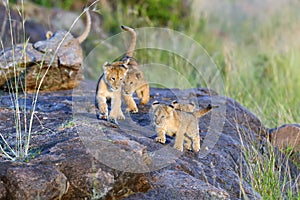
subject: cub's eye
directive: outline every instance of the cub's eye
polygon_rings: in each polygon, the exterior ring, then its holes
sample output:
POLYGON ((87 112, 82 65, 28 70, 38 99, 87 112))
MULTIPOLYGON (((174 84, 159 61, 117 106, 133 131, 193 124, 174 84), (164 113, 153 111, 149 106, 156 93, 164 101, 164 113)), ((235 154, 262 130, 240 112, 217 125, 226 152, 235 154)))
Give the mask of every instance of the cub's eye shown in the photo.
POLYGON ((134 82, 130 82, 130 85, 134 84, 132 83, 134 82))
POLYGON ((124 78, 120 78, 121 82, 123 79, 124 78))
POLYGON ((161 118, 165 118, 166 117, 162 115, 161 118))
POLYGON ((113 77, 110 79, 113 81, 115 81, 115 78, 113 77))

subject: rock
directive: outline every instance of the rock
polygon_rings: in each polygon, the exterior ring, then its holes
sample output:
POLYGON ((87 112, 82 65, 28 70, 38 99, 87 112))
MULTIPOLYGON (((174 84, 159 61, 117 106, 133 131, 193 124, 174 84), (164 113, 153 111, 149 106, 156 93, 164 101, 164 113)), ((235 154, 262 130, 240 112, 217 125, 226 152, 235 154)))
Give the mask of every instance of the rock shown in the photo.
POLYGON ((133 199, 131 200, 138 199, 148 200, 157 199, 179 199, 183 200, 198 199, 230 199, 230 195, 224 190, 220 188, 215 187, 208 183, 206 183, 201 180, 181 171, 177 172, 170 170, 165 170, 160 173, 156 173, 152 178, 156 180, 153 184, 153 189, 149 190, 146 194, 139 193, 126 198, 128 200, 133 199))
MULTIPOLYGON (((47 91, 52 91, 73 89, 78 86, 83 76, 81 67, 83 60, 83 53, 80 44, 85 40, 91 29, 91 20, 89 12, 87 12, 87 22, 81 36, 74 38, 70 32, 61 30, 57 31, 47 40, 44 33, 44 39, 33 43, 27 42, 16 44, 8 48, 4 49, 0 52, 0 87, 8 90, 12 90, 19 86, 24 91, 24 84, 26 88, 26 92, 47 91), (17 83, 17 86, 15 83, 14 78, 19 76, 17 83)), ((45 14, 34 6, 33 10, 38 10, 44 18, 45 14)), ((0 9, 5 11, 5 7, 1 6, 0 9)), ((33 23, 33 27, 37 27, 35 23, 33 23)), ((25 26, 30 28, 30 24, 25 26)), ((5 23, 5 15, 3 20, 5 23)), ((15 21, 22 21, 19 19, 15 21)))
MULTIPOLYGON (((58 198, 65 199, 127 199, 131 200, 146 199, 247 199, 262 199, 247 180, 249 173, 248 163, 243 153, 243 148, 252 146, 253 142, 259 142, 257 138, 261 130, 267 130, 255 115, 232 99, 221 96, 211 90, 203 89, 196 89, 184 90, 172 89, 168 90, 151 88, 151 101, 156 100, 167 103, 176 100, 180 101, 189 99, 193 99, 197 107, 205 107, 209 104, 220 106, 207 115, 199 119, 201 142, 201 149, 199 153, 187 151, 179 152, 173 148, 174 138, 168 137, 165 145, 153 141, 156 135, 149 113, 150 105, 139 106, 139 114, 126 114, 126 121, 119 121, 119 126, 110 122, 97 120, 94 111, 94 87, 97 83, 84 81, 81 85, 88 84, 84 88, 80 87, 73 91, 65 91, 40 94, 36 113, 32 131, 31 152, 39 150, 37 154, 32 154, 27 163, 0 160, 0 191, 4 191, 0 198, 13 199, 22 193, 28 199, 38 191, 48 199, 58 198), (25 172, 29 174, 27 185, 23 185, 26 176, 25 172)), ((14 114, 13 105, 9 105, 9 95, 3 94, 0 101, 0 126, 3 133, 14 133, 14 114)), ((299 170, 290 166, 292 179, 296 180, 299 175, 299 170)), ((13 143, 17 139, 11 134, 4 134, 9 143, 13 143)), ((20 96, 20 102, 24 101, 24 97, 20 96)), ((31 99, 32 95, 25 97, 31 99)))
POLYGON ((93 158, 93 155, 88 153, 85 147, 77 136, 75 138, 59 143, 49 149, 49 153, 43 155, 32 161, 37 164, 39 163, 55 165, 67 177, 70 184, 69 191, 65 194, 63 199, 82 199, 87 198, 89 199, 94 196, 101 198, 105 197, 109 192, 117 194, 122 197, 121 191, 127 191, 128 193, 135 192, 144 192, 148 190, 150 186, 145 175, 141 174, 131 174, 118 171, 109 168, 93 158), (141 186, 137 187, 141 179, 145 180, 141 186))
POLYGON ((6 179, 9 181, 6 183, 8 190, 9 195, 10 193, 10 198, 15 199, 59 199, 68 191, 68 186, 67 179, 64 174, 60 172, 52 166, 36 165, 37 166, 24 165, 22 166, 10 167, 7 171, 6 179))
POLYGON ((0 180, 0 200, 4 200, 8 198, 6 198, 7 194, 7 193, 4 182, 0 180))
POLYGON ((57 31, 49 40, 41 41, 35 43, 21 44, 17 45, 12 48, 4 50, 0 54, 0 85, 3 88, 11 87, 8 81, 15 76, 15 69, 17 65, 16 75, 21 77, 19 84, 20 88, 26 79, 26 90, 29 92, 35 92, 39 86, 41 80, 40 91, 51 91, 72 89, 79 85, 79 84, 82 79, 82 71, 81 67, 83 59, 82 50, 80 45, 76 38, 75 38, 69 33, 65 31, 57 31), (24 55, 24 48, 26 53, 24 55))
POLYGON ((283 149, 290 148, 294 150, 292 151, 299 152, 300 150, 300 125, 294 124, 285 124, 287 125, 283 125, 278 128, 272 129, 270 131, 270 139, 273 145, 279 148, 279 149, 283 149))

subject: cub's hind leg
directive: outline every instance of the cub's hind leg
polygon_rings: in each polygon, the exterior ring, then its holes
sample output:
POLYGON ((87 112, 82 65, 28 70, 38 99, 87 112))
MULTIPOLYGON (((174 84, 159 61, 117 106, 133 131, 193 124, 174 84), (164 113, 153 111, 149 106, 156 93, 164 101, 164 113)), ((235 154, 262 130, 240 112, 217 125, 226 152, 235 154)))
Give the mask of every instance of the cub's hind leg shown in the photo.
POLYGON ((138 111, 137 105, 136 104, 132 96, 130 95, 123 95, 123 98, 127 106, 127 107, 126 111, 128 112, 137 113, 138 111))
POLYGON ((174 148, 178 149, 179 151, 183 151, 183 147, 184 139, 185 135, 184 137, 184 132, 178 132, 176 135, 175 141, 174 148))
POLYGON ((198 130, 194 130, 194 133, 192 134, 191 135, 193 143, 193 148, 194 152, 199 152, 200 148, 200 137, 199 132, 198 130))
POLYGON ((139 99, 141 99, 141 100, 140 104, 144 105, 148 103, 150 99, 150 93, 149 84, 146 84, 144 85, 140 88, 137 90, 136 89, 136 93, 139 99))

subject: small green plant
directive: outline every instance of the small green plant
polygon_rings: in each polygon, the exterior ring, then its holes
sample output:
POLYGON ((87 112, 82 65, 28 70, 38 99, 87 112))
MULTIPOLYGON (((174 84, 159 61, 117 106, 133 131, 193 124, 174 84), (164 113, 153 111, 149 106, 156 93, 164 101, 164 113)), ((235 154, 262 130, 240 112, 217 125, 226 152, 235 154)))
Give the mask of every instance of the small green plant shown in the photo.
POLYGON ((75 122, 72 120, 68 120, 64 122, 58 129, 58 130, 62 130, 74 127, 75 126, 75 122))

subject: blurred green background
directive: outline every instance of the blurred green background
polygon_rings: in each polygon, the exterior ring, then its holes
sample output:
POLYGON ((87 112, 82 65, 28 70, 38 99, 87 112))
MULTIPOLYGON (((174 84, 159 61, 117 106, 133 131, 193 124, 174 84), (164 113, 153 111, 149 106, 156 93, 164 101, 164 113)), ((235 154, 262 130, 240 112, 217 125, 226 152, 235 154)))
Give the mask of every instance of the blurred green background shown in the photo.
MULTIPOLYGON (((97 9, 101 16, 101 28, 108 37, 121 32, 119 25, 124 24, 135 28, 148 27, 165 27, 176 30, 192 38, 201 44, 212 58, 221 72, 225 88, 225 95, 235 99, 258 116, 266 126, 273 127, 288 123, 300 123, 300 83, 299 79, 300 71, 300 2, 296 0, 254 0, 250 1, 244 0, 226 0, 222 1, 216 0, 205 0, 201 1, 191 0, 132 0, 128 1, 105 0, 98 2, 97 9)), ((67 10, 79 11, 91 2, 67 0, 63 1, 49 0, 33 0, 37 4, 51 8, 56 7, 67 10)), ((180 58, 170 59, 165 52, 159 52, 151 51, 151 53, 142 50, 136 52, 136 58, 145 63, 149 60, 157 59, 168 63, 179 71, 180 58)), ((199 87, 199 80, 193 76, 194 72, 190 71, 188 77, 193 87, 199 87)))

